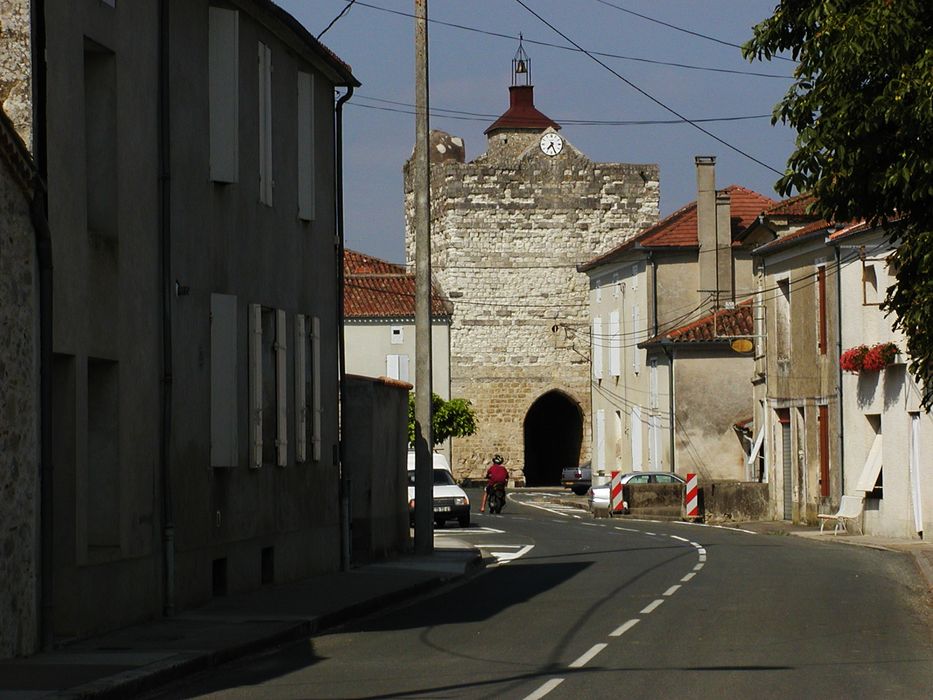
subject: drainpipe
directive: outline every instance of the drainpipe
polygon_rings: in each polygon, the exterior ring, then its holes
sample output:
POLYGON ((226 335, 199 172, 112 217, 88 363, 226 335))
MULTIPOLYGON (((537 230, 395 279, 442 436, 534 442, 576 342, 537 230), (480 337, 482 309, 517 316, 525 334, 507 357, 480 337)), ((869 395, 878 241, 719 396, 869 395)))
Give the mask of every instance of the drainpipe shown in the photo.
POLYGON ((51 650, 54 644, 54 514, 53 508, 54 484, 52 404, 53 340, 53 282, 52 243, 48 217, 48 203, 46 186, 48 170, 47 147, 47 115, 46 90, 47 86, 45 0, 33 0, 31 7, 31 35, 33 156, 37 169, 30 209, 36 244, 39 292, 39 368, 40 376, 39 399, 39 537, 40 560, 38 573, 40 606, 39 623, 39 638, 42 649, 51 650))
POLYGON ((671 472, 675 472, 675 423, 674 400, 674 353, 670 340, 662 340, 660 344, 669 362, 669 443, 671 472))
MULTIPOLYGON (((845 471, 844 462, 844 439, 843 372, 841 363, 837 360, 838 437, 839 443, 838 447, 840 479, 840 495, 846 494, 844 475, 845 471)), ((836 287, 837 297, 836 301, 837 321, 837 358, 842 355, 841 286, 841 249, 838 243, 835 247, 836 277, 836 287)))
POLYGON ((652 267, 652 303, 653 325, 653 336, 656 338, 659 332, 658 311, 657 264, 653 251, 649 251, 648 256, 648 260, 652 267))
POLYGON ((173 385, 172 296, 173 292, 171 255, 172 251, 171 224, 169 76, 169 0, 159 0, 158 114, 159 220, 161 284, 162 348, 162 377, 160 397, 161 421, 160 430, 159 463, 162 498, 163 588, 163 614, 169 618, 175 614, 175 540, 170 451, 172 435, 172 391, 173 385))
MULTIPOLYGON (((345 420, 344 411, 346 405, 346 381, 344 323, 344 223, 343 208, 344 204, 342 140, 343 135, 342 112, 344 104, 353 96, 354 86, 349 83, 346 93, 338 99, 335 109, 335 151, 334 155, 335 171, 335 206, 337 269, 337 319, 339 396, 341 421, 345 420)), ((346 450, 343 429, 341 424, 338 441, 340 513, 341 551, 341 571, 349 570, 351 561, 350 498, 350 481, 344 467, 346 450)))

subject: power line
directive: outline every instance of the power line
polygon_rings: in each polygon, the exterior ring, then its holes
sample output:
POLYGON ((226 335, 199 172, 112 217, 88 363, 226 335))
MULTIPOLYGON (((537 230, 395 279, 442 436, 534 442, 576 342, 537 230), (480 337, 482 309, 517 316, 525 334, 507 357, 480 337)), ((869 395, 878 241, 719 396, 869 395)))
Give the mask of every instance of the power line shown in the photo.
POLYGON ((349 0, 348 4, 344 7, 324 29, 315 37, 319 40, 331 27, 347 13, 352 6, 357 0, 349 0))
MULTIPOLYGON (((620 11, 663 26, 691 35, 723 45, 735 48, 742 49, 741 45, 730 42, 708 35, 684 28, 678 26, 634 11, 604 0, 596 0, 597 2, 620 11)), ((774 56, 777 58, 794 63, 793 59, 782 56, 774 56)))
POLYGON ((652 101, 667 111, 684 120, 698 130, 733 151, 743 156, 780 176, 785 174, 714 134, 695 122, 690 120, 629 80, 613 69, 590 52, 586 50, 532 9, 522 0, 514 0, 553 31, 577 48, 587 56, 638 92, 652 101))
MULTIPOLYGON (((592 52, 592 55, 597 55, 609 58, 692 70, 752 76, 773 79, 793 80, 792 76, 743 70, 718 68, 665 61, 601 52, 592 52)), ((509 40, 514 42, 519 40, 518 36, 476 28, 465 25, 428 18, 428 22, 434 24, 509 40)), ((584 49, 525 38, 522 39, 526 43, 561 50, 586 53, 584 49)), ((415 17, 411 13, 382 7, 357 0, 356 5, 387 13, 410 18, 415 17)))
MULTIPOLYGON (((592 120, 570 119, 554 119, 563 126, 628 126, 661 125, 678 125, 691 122, 698 123, 730 122, 760 119, 769 119, 773 116, 769 114, 743 115, 728 117, 697 118, 691 120, 681 119, 659 120, 592 120)), ((429 115, 434 118, 468 121, 483 122, 496 119, 500 115, 492 114, 473 113, 464 111, 432 107, 429 111, 429 115)), ((409 109, 399 109, 366 104, 362 104, 358 101, 350 102, 350 106, 408 115, 417 115, 413 104, 359 95, 357 99, 364 99, 381 103, 397 105, 409 109)))

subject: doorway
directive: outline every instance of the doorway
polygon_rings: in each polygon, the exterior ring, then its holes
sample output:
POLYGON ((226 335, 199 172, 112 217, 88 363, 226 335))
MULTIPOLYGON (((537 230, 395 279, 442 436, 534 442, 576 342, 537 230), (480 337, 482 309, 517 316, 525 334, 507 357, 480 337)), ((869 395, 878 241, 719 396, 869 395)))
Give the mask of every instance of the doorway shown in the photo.
POLYGON ((529 408, 524 421, 524 473, 526 486, 551 486, 559 484, 562 468, 577 466, 580 458, 583 430, 583 413, 578 403, 561 391, 554 390, 541 395, 529 408))

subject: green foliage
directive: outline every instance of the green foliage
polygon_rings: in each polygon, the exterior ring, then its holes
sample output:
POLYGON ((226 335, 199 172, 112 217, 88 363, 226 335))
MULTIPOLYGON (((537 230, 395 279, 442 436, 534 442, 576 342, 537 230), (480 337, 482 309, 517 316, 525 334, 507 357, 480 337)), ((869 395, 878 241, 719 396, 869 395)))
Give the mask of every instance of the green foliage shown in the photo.
POLYGON ((933 406, 933 120, 933 3, 929 0, 781 0, 773 16, 754 28, 754 37, 742 48, 746 58, 770 60, 775 54, 788 50, 797 61, 793 84, 774 111, 773 122, 782 121, 797 130, 796 146, 776 187, 784 196, 809 190, 815 197, 814 212, 833 222, 863 219, 883 227, 896 245, 897 283, 889 289, 883 309, 896 315, 895 325, 906 333, 911 372, 923 383, 925 408, 933 406))
MULTIPOLYGON (((437 445, 452 437, 463 437, 475 434, 476 430, 476 419, 474 410, 468 400, 456 398, 446 401, 436 394, 432 392, 432 422, 433 444, 437 445)), ((409 443, 413 443, 415 438, 415 400, 414 393, 410 392, 408 408, 408 435, 409 443)))

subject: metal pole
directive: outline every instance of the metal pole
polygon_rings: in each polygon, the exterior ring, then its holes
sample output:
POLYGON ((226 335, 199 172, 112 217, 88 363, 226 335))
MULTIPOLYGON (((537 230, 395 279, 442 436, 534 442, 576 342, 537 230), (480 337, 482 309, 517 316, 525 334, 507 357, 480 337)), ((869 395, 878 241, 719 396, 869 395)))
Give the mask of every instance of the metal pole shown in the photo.
POLYGON ((415 553, 427 555, 433 553, 433 477, 432 452, 433 441, 431 411, 432 388, 431 347, 431 262, 430 239, 430 186, 428 96, 428 45, 427 0, 415 0, 415 64, 416 126, 413 187, 414 195, 416 299, 415 317, 416 337, 415 457, 415 553))

